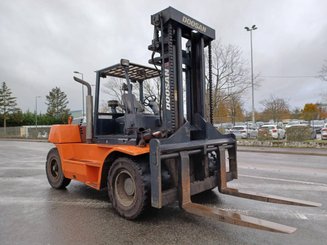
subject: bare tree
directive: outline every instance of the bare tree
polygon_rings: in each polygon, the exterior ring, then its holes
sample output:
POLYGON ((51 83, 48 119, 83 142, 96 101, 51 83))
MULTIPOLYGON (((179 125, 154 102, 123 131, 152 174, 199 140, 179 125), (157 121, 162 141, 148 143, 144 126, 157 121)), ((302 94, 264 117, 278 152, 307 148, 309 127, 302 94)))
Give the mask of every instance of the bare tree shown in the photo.
POLYGON ((124 93, 123 89, 122 91, 123 79, 114 77, 110 77, 108 81, 103 83, 103 85, 101 88, 101 92, 105 94, 107 94, 111 97, 106 101, 102 101, 105 103, 110 99, 117 100, 119 104, 122 104, 122 96, 124 93))
POLYGON ((159 101, 160 97, 160 78, 158 77, 144 81, 143 85, 144 89, 144 95, 147 96, 155 95, 158 101, 159 101))
MULTIPOLYGON (((242 96, 249 87, 251 87, 251 80, 249 74, 249 70, 245 64, 242 54, 241 50, 237 47, 230 44, 225 46, 221 41, 212 44, 212 56, 213 96, 213 101, 214 115, 218 110, 218 105, 222 102, 228 101, 232 98, 240 100, 242 96)), ((255 83, 258 87, 258 76, 255 76, 255 83)), ((209 104, 208 97, 206 103, 209 104)), ((205 78, 208 80, 208 77, 205 78)))
MULTIPOLYGON (((100 99, 100 112, 105 112, 109 111, 108 101, 111 100, 117 100, 119 105, 117 108, 117 111, 121 112, 124 110, 121 108, 125 107, 123 105, 122 95, 126 92, 122 89, 124 83, 126 83, 126 80, 122 78, 113 77, 109 77, 109 78, 105 83, 104 81, 101 87, 101 93, 105 95, 109 95, 109 97, 106 96, 105 99, 101 98, 100 99)), ((132 83, 133 93, 136 95, 140 94, 139 93, 139 84, 137 83, 132 83)))
POLYGON ((99 108, 99 112, 107 112, 110 110, 108 105, 108 101, 111 100, 117 100, 119 105, 120 105, 117 109, 120 113, 122 110, 122 96, 124 92, 123 93, 122 87, 123 83, 123 79, 114 77, 109 77, 109 79, 108 80, 103 82, 102 84, 103 84, 100 88, 100 99, 99 104, 100 102, 99 108), (108 95, 110 96, 108 98, 107 94, 108 95))
POLYGON ((320 95, 323 103, 326 103, 327 101, 327 92, 322 92, 320 95))
POLYGON ((318 77, 324 81, 327 81, 327 60, 325 60, 325 62, 322 66, 321 71, 320 69, 318 77))
POLYGON ((233 124, 234 126, 236 121, 243 121, 244 119, 244 114, 241 101, 240 94, 233 94, 229 99, 227 103, 228 104, 231 121, 233 124))
MULTIPOLYGON (((117 99, 121 104, 121 97, 123 94, 122 86, 125 81, 124 79, 120 78, 111 77, 108 81, 104 83, 102 90, 102 92, 109 95, 114 99, 117 99)), ((152 78, 154 79, 149 79, 144 81, 143 85, 144 89, 144 95, 146 96, 150 95, 154 95, 157 97, 161 96, 160 95, 160 78, 152 78)), ((133 93, 137 95, 139 94, 138 87, 139 89, 139 87, 138 83, 133 83, 133 93)))
POLYGON ((271 95, 269 99, 264 100, 260 103, 264 106, 264 110, 263 113, 266 120, 271 120, 271 118, 274 122, 278 122, 284 119, 289 118, 290 116, 289 104, 287 103, 285 99, 281 98, 278 98, 272 95, 271 95))
MULTIPOLYGON (((124 79, 112 77, 106 82, 105 82, 101 90, 103 94, 107 94, 111 97, 110 98, 118 101, 119 105, 123 105, 122 96, 124 93, 123 89, 122 91, 122 86, 125 81, 124 80, 124 79)), ((152 78, 154 79, 149 79, 144 81, 143 84, 143 92, 145 97, 153 95, 157 97, 157 101, 159 104, 160 96, 160 78, 152 78)), ((107 101, 102 101, 100 107, 100 111, 104 112, 109 110, 108 106, 107 101)), ((137 98, 139 95, 139 83, 133 83, 133 94, 135 94, 137 98)), ((150 112, 149 108, 145 107, 146 112, 150 112)))
MULTIPOLYGON (((241 97, 250 86, 251 88, 251 80, 249 75, 249 71, 242 56, 242 52, 238 47, 231 45, 224 45, 219 41, 212 45, 212 60, 213 68, 212 66, 213 76, 213 101, 214 115, 217 115, 219 104, 228 104, 229 100, 235 102, 233 107, 233 104, 227 108, 231 113, 232 117, 235 118, 236 100, 238 108, 241 108, 241 97)), ((121 96, 123 92, 121 89, 122 81, 115 79, 111 80, 105 85, 106 87, 104 92, 115 98, 121 103, 121 96)), ((144 82, 144 95, 156 95, 158 103, 160 99, 160 78, 155 78, 144 82)), ((207 95, 206 101, 206 105, 209 105, 209 100, 207 95)), ((138 90, 134 89, 134 93, 138 95, 138 90)), ((257 86, 258 82, 257 76, 255 79, 257 86)), ((208 80, 207 75, 205 80, 208 80)))

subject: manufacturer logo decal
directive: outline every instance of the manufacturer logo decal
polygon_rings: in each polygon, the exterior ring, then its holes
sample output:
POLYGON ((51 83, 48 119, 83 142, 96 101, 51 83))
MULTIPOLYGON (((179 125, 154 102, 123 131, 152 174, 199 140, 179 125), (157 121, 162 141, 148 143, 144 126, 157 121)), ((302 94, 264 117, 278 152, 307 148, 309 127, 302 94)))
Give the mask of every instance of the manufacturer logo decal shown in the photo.
POLYGON ((203 25, 192 19, 185 16, 183 16, 182 21, 184 23, 198 31, 205 32, 206 32, 206 26, 203 25))
POLYGON ((164 71, 165 77, 165 89, 166 105, 166 109, 169 110, 170 110, 170 92, 169 75, 169 62, 167 63, 165 63, 165 73, 164 71))

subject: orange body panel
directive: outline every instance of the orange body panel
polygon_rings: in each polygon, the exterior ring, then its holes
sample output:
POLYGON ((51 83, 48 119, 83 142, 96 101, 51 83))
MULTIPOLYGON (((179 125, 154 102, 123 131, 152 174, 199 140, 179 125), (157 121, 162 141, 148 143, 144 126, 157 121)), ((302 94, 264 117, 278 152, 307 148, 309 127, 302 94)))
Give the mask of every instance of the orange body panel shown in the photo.
POLYGON ((62 168, 65 177, 83 182, 95 189, 101 189, 101 184, 102 172, 104 167, 105 161, 110 154, 114 152, 119 152, 129 156, 137 156, 149 153, 149 146, 141 147, 137 146, 125 145, 94 144, 82 143, 80 133, 80 125, 56 125, 52 126, 50 132, 48 141, 56 145, 60 155, 62 168))
POLYGON ((113 152, 120 152, 125 154, 128 156, 136 156, 150 153, 149 152, 149 147, 142 147, 126 145, 110 145, 98 144, 76 143, 66 143, 62 144, 55 144, 58 150, 60 155, 63 172, 65 177, 83 182, 91 187, 99 190, 101 187, 102 170, 103 170, 106 158, 113 152))
POLYGON ((58 143, 79 143, 81 142, 80 129, 79 125, 69 124, 65 125, 53 125, 51 128, 48 140, 49 140, 49 142, 57 144, 58 143))

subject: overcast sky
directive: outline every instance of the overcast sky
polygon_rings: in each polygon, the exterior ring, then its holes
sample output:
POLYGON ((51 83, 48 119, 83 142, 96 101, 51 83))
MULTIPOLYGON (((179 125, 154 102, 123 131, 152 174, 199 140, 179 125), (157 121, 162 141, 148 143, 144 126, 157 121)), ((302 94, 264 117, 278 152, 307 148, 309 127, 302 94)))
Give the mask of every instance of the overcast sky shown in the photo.
MULTIPOLYGON (((35 96, 42 96, 38 100, 38 107, 42 112, 46 112, 45 97, 53 87, 58 86, 68 95, 70 110, 81 110, 81 86, 72 80, 74 70, 84 73, 84 79, 94 83, 96 70, 118 63, 121 58, 127 58, 136 63, 147 64, 151 54, 146 48, 151 42, 153 31, 150 21, 150 15, 171 6, 208 25, 216 30, 216 37, 226 44, 233 44, 242 49, 245 60, 250 61, 249 32, 244 31, 244 26, 258 25, 258 30, 253 32, 254 59, 254 71, 264 76, 260 87, 255 92, 256 109, 262 108, 259 102, 272 95, 287 99, 292 107, 302 107, 306 103, 313 103, 321 101, 321 93, 327 90, 327 83, 315 78, 323 63, 327 58, 327 0, 281 0, 269 1, 253 0, 171 1, 153 1, 69 0, 0 0, 0 82, 6 81, 17 99, 19 107, 25 110, 35 111, 35 96), (296 76, 296 78, 287 78, 287 76, 296 76)), ((245 109, 250 110, 250 93, 244 97, 245 109)))

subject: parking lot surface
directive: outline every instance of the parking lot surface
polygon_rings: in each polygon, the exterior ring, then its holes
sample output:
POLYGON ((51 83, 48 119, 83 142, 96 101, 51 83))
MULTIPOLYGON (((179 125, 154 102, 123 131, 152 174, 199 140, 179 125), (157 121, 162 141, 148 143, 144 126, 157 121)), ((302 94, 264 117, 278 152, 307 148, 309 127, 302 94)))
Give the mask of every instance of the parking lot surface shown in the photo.
POLYGON ((299 228, 296 232, 289 235, 262 231, 219 222, 211 219, 198 217, 186 213, 179 209, 177 204, 171 205, 159 210, 152 210, 143 217, 135 221, 129 221, 118 216, 109 203, 106 190, 97 191, 73 180, 66 190, 60 191, 52 189, 47 181, 45 173, 45 159, 48 151, 53 145, 43 142, 0 141, 0 244, 160 244, 302 244, 327 244, 327 157, 314 155, 281 154, 262 152, 251 152, 243 151, 238 153, 239 173, 239 179, 229 185, 247 191, 254 191, 273 194, 322 203, 322 207, 303 207, 273 204, 227 196, 218 193, 216 189, 211 193, 194 197, 193 201, 213 207, 217 207, 299 228))

